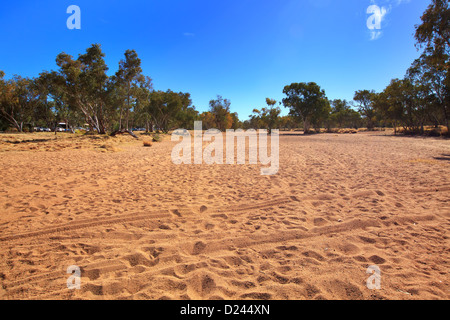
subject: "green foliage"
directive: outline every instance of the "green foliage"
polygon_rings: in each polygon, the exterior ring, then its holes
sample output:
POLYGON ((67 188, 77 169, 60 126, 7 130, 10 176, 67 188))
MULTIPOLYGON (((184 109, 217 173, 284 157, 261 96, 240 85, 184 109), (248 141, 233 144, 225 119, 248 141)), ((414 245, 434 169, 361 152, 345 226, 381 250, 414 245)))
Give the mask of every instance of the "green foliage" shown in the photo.
POLYGON ((417 41, 417 46, 425 49, 420 59, 416 60, 412 67, 413 73, 417 72, 421 77, 422 82, 425 86, 425 90, 432 93, 434 97, 434 115, 436 118, 436 111, 440 112, 447 129, 449 129, 450 109, 450 74, 449 76, 450 62, 450 5, 448 0, 432 0, 432 2, 428 7, 421 18, 422 22, 416 29, 415 37, 417 41))
POLYGON ((253 126, 253 128, 258 129, 267 129, 270 134, 272 129, 279 128, 281 118, 280 120, 281 108, 273 106, 278 102, 277 101, 266 97, 266 102, 268 106, 267 108, 263 107, 261 110, 255 109, 253 110, 253 114, 250 118, 250 122, 253 126))
POLYGON ((374 101, 376 94, 372 89, 372 91, 366 90, 359 90, 355 92, 354 101, 358 103, 358 109, 360 113, 364 118, 366 122, 367 130, 373 130, 375 126, 375 122, 376 120, 375 116, 374 101))
POLYGON ((422 24, 416 27, 415 37, 417 41, 418 46, 426 46, 426 48, 432 50, 436 54, 446 54, 448 57, 450 45, 450 15, 449 0, 432 0, 432 2, 428 7, 421 18, 422 24))
POLYGON ((408 79, 401 80, 397 79, 393 79, 390 84, 377 98, 375 104, 378 109, 388 120, 390 118, 396 131, 396 126, 402 126, 406 131, 417 132, 420 130, 423 134, 423 129, 425 121, 425 101, 421 100, 420 88, 416 86, 408 79))
POLYGON ((325 94, 325 91, 320 88, 316 83, 312 82, 308 83, 292 83, 291 85, 285 86, 283 92, 287 97, 283 99, 284 106, 290 109, 290 115, 302 121, 305 135, 309 133, 311 123, 316 128, 320 127, 321 123, 327 119, 331 110, 330 104, 325 94))
POLYGON ((127 50, 125 53, 125 59, 120 61, 118 70, 111 80, 114 91, 113 93, 115 102, 119 107, 119 128, 122 129, 125 127, 128 130, 129 128, 130 113, 134 107, 136 100, 141 92, 142 84, 145 80, 148 89, 152 90, 151 80, 149 77, 145 78, 142 74, 141 62, 135 50, 127 50), (123 121, 125 115, 125 126, 124 126, 123 121))
POLYGON ((148 100, 142 101, 143 105, 142 111, 149 115, 151 122, 155 125, 157 129, 162 131, 167 132, 175 126, 189 124, 189 119, 196 119, 196 112, 194 108, 189 106, 191 105, 190 93, 177 93, 170 90, 165 91, 153 91, 148 93, 148 100))
POLYGON ((291 130, 297 127, 297 124, 295 120, 292 116, 286 115, 288 116, 284 116, 280 117, 279 122, 279 127, 280 129, 284 129, 291 130))
POLYGON ((162 140, 161 136, 157 133, 155 133, 152 138, 153 140, 153 142, 161 142, 162 140))
POLYGON ((165 132, 174 126, 193 127, 194 121, 200 118, 192 103, 189 93, 176 93, 169 90, 165 92, 153 90, 152 78, 142 75, 141 62, 134 50, 126 50, 124 59, 120 61, 118 71, 111 78, 107 74, 108 68, 104 60, 105 56, 99 44, 94 44, 76 59, 64 52, 58 55, 56 59, 58 70, 49 72, 44 71, 36 79, 27 79, 17 76, 7 81, 3 79, 4 73, 0 70, 0 112, 3 128, 5 123, 22 132, 24 125, 54 127, 59 122, 64 122, 72 127, 88 125, 90 129, 104 135, 108 130, 129 128, 130 124, 144 126, 149 131, 153 131, 154 127, 165 132))
POLYGON ((85 51, 87 53, 80 55, 76 61, 69 55, 62 53, 57 56, 57 64, 59 67, 59 71, 53 74, 53 95, 57 97, 61 105, 68 106, 75 112, 81 112, 84 116, 91 129, 95 130, 101 134, 105 134, 109 125, 114 112, 108 103, 108 95, 107 86, 109 78, 106 73, 108 68, 104 60, 104 55, 99 44, 94 44, 85 51))
POLYGON ((423 133, 425 124, 449 126, 450 110, 450 12, 448 0, 433 0, 421 18, 422 22, 416 28, 415 37, 419 48, 423 49, 421 56, 413 62, 404 79, 395 79, 380 93, 368 90, 356 90, 353 102, 336 99, 330 103, 321 87, 314 82, 304 83, 293 83, 282 89, 286 97, 282 101, 283 105, 290 110, 289 115, 281 117, 281 111, 274 99, 266 98, 267 107, 255 109, 249 119, 242 124, 237 113, 231 113, 230 101, 219 96, 209 102, 209 110, 199 115, 188 93, 154 90, 151 78, 142 74, 141 62, 135 50, 127 50, 119 64, 118 71, 111 77, 107 76, 108 67, 105 62, 105 56, 99 44, 93 44, 76 59, 63 52, 56 57, 57 71, 43 71, 37 78, 24 78, 17 76, 5 81, 4 72, 0 71, 0 131, 11 126, 21 131, 30 126, 54 127, 58 122, 64 122, 72 127, 88 126, 102 135, 110 130, 134 127, 145 127, 147 132, 155 130, 165 132, 175 128, 193 129, 194 120, 202 120, 205 129, 216 128, 222 131, 232 128, 284 128, 288 129, 297 128, 300 121, 306 135, 313 128, 351 127, 356 128, 364 124, 370 130, 379 125, 385 126, 402 127, 404 132, 423 133), (355 102, 357 110, 352 106, 355 102))
POLYGON ((353 128, 357 129, 359 127, 361 119, 360 113, 355 110, 351 108, 350 104, 345 100, 336 99, 332 101, 332 108, 329 120, 329 128, 336 126, 341 129, 342 128, 353 128))
POLYGON ((231 103, 228 99, 224 99, 219 94, 215 100, 210 100, 209 105, 209 111, 213 117, 214 127, 222 131, 232 128, 232 119, 230 113, 230 107, 231 103))
POLYGON ((235 113, 230 113, 231 120, 232 122, 231 129, 236 130, 242 128, 242 123, 239 119, 238 113, 234 112, 235 113))
POLYGON ((3 80, 4 73, 0 73, 0 114, 7 123, 12 127, 16 128, 20 132, 24 131, 24 125, 31 126, 33 112, 38 105, 39 104, 38 93, 32 79, 26 78, 16 75, 11 79, 7 81, 3 80))
MULTIPOLYGON (((433 0, 423 15, 421 25, 416 26, 416 34, 417 46, 425 49, 420 57, 413 62, 404 79, 393 79, 382 93, 370 95, 366 95, 373 110, 379 113, 385 122, 389 121, 394 126, 395 134, 399 125, 405 133, 424 133, 424 127, 428 122, 436 125, 445 124, 448 129, 450 113, 450 84, 449 77, 450 33, 450 15, 449 2, 445 0, 433 0)), ((368 117, 368 113, 363 109, 364 116, 368 117)), ((361 97, 360 101, 362 105, 366 105, 361 97)))

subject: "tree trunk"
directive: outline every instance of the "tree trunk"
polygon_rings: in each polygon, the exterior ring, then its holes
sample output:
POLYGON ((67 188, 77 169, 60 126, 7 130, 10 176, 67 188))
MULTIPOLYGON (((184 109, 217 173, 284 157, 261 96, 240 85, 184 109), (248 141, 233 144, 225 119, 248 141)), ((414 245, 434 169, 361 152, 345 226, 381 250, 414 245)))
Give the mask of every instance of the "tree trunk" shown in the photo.
POLYGON ((113 137, 119 134, 125 134, 125 133, 129 134, 136 139, 139 139, 139 137, 134 134, 134 133, 129 130, 117 130, 110 134, 111 137, 113 137))
POLYGON ((123 129, 122 126, 123 109, 123 104, 122 102, 120 106, 120 110, 119 125, 119 130, 122 130, 123 129))
POLYGON ((127 99, 127 103, 126 118, 126 130, 129 130, 129 119, 130 103, 130 95, 131 85, 132 84, 128 83, 127 99))
POLYGON ((306 117, 303 121, 304 134, 306 135, 309 134, 310 126, 309 121, 306 117))
POLYGON ((14 127, 20 132, 21 132, 21 126, 18 122, 13 116, 11 113, 11 115, 5 111, 4 112, 4 108, 1 112, 9 123, 14 127))
POLYGON ((373 119, 368 119, 367 127, 368 131, 373 131, 374 129, 374 124, 372 120, 373 119))

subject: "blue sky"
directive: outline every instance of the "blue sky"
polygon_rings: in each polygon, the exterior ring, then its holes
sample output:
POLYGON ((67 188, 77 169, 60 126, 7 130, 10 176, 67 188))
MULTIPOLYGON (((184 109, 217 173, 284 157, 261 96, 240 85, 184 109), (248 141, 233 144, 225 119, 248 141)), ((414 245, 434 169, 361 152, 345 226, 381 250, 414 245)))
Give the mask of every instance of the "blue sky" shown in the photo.
MULTIPOLYGON (((253 109, 265 106, 265 98, 269 97, 281 101, 283 87, 293 82, 317 82, 326 92, 328 98, 352 100, 355 91, 362 89, 382 91, 392 78, 402 78, 410 65, 419 55, 415 47, 414 28, 430 1, 424 0, 197 0, 190 1, 160 0, 90 0, 18 1, 2 2, 0 14, 0 67, 9 79, 13 74, 34 77, 44 70, 56 70, 55 57, 63 51, 76 57, 93 43, 101 43, 111 75, 116 71, 125 51, 134 48, 141 59, 144 74, 152 77, 155 89, 189 92, 198 111, 207 111, 209 101, 219 95, 230 100, 232 112, 238 112, 241 121, 247 119, 253 109), (65 23, 70 16, 66 11, 71 4, 81 8, 81 30, 69 30, 65 23), (370 16, 366 11, 372 4, 387 10, 380 17, 380 29, 370 30, 367 23, 370 16)), ((284 115, 288 111, 283 107, 284 115)))

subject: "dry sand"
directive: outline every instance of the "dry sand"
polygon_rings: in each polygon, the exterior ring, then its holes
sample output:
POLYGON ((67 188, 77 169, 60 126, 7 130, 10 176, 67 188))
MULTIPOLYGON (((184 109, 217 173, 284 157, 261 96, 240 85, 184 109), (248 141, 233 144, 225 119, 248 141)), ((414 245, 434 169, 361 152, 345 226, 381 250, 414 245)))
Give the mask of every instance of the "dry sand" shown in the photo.
POLYGON ((70 138, 59 133, 57 141, 52 134, 0 135, 0 299, 449 299, 450 142, 444 139, 395 137, 376 132, 351 135, 324 134, 309 136, 285 134, 280 137, 280 170, 276 176, 261 176, 259 165, 173 165, 170 154, 175 143, 167 139, 148 148, 130 137, 106 138, 70 138), (381 271, 381 290, 371 290, 366 287, 367 267, 377 265, 381 271), (67 268, 72 265, 81 267, 81 290, 67 289, 67 268))

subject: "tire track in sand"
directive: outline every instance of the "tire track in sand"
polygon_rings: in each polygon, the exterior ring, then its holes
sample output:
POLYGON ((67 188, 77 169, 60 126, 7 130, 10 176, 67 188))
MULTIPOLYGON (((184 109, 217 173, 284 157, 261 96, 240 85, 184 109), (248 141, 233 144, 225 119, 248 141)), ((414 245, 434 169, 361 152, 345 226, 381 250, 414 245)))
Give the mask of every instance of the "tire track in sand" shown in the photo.
POLYGON ((34 238, 55 233, 67 232, 76 230, 80 229, 89 228, 106 225, 116 224, 121 223, 128 223, 138 221, 152 219, 165 218, 169 218, 172 216, 168 213, 162 213, 158 212, 152 212, 154 213, 136 215, 132 214, 120 217, 91 219, 62 225, 31 232, 16 234, 11 234, 6 236, 0 237, 0 243, 5 242, 21 239, 34 238))

